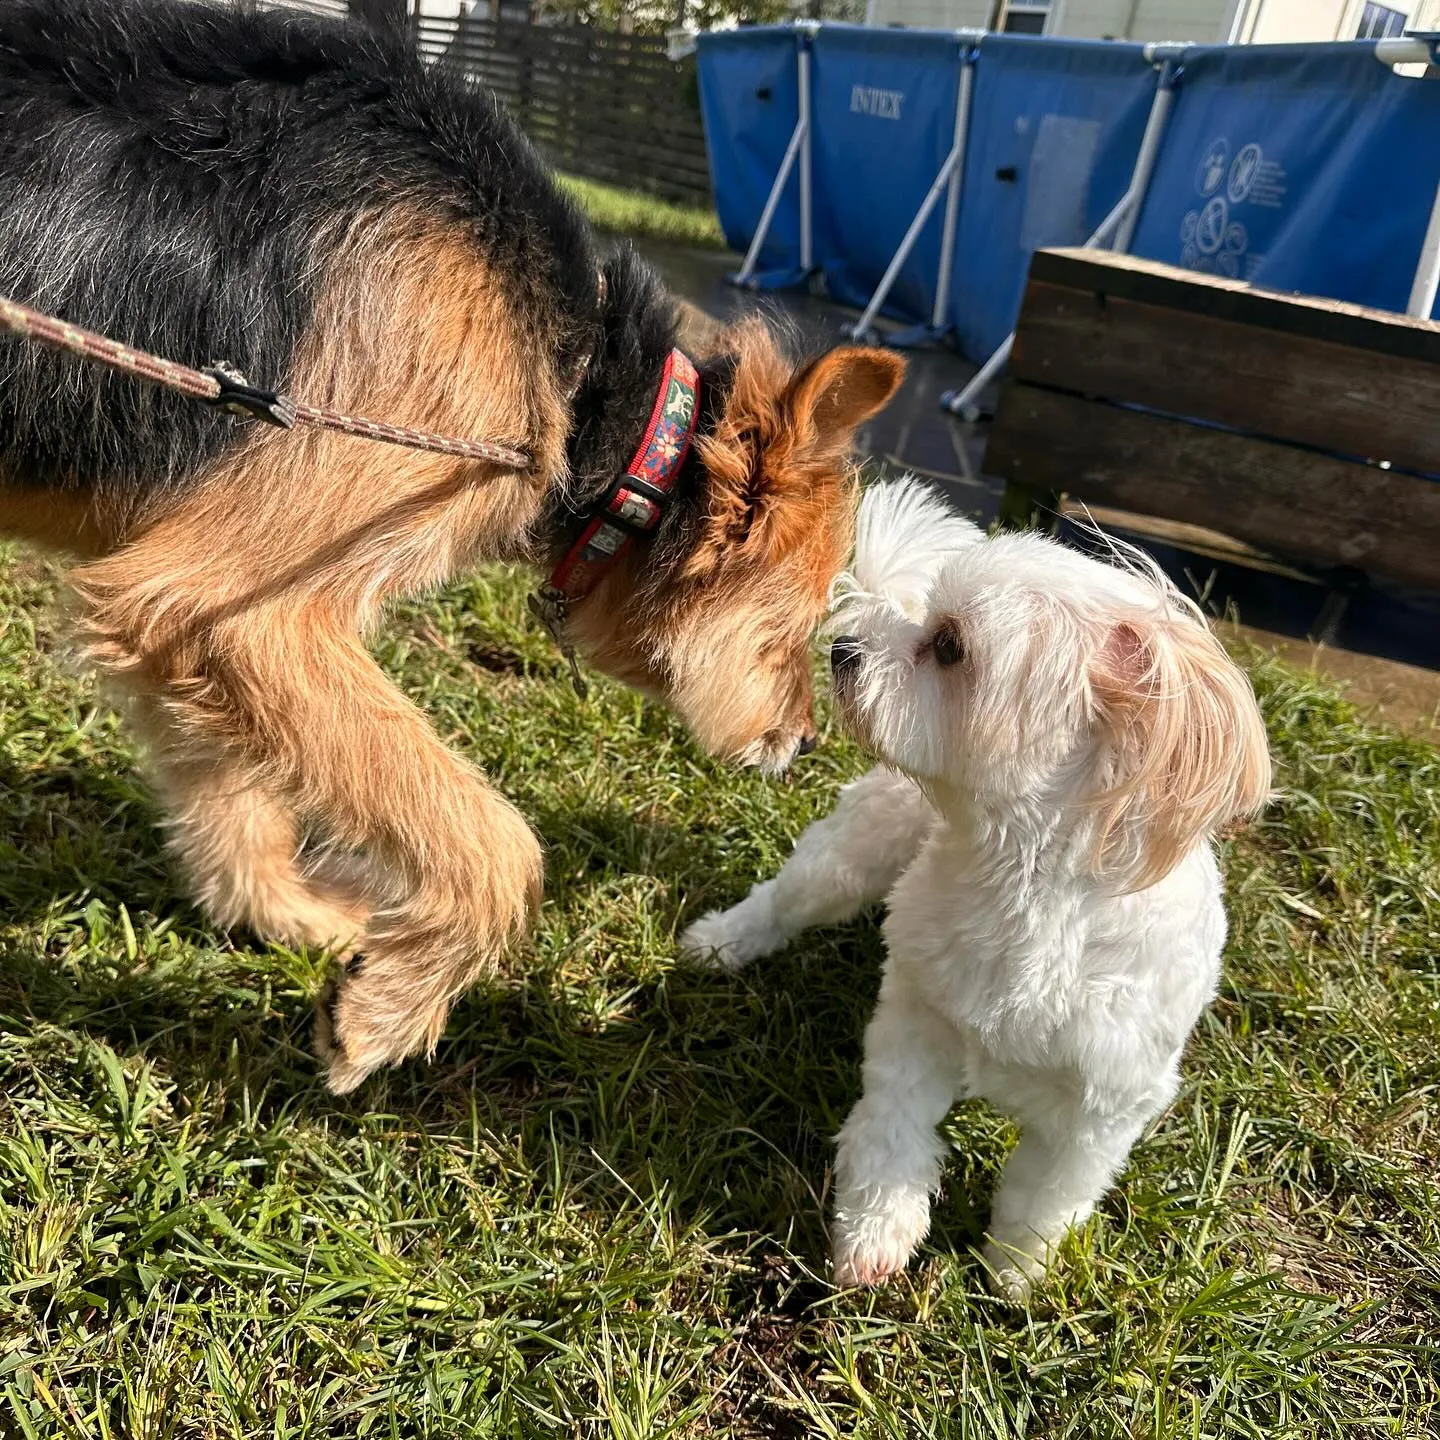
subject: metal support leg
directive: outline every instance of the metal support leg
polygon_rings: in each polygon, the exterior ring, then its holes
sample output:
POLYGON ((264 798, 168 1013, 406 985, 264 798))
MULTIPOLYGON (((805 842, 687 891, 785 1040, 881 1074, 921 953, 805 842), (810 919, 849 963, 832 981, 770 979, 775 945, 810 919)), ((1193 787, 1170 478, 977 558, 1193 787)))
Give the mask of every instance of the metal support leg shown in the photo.
POLYGON ((1120 253, 1128 253, 1150 183, 1176 95, 1175 81, 1167 64, 1162 73, 1143 136, 1127 195, 1131 202, 1115 236, 1113 249, 1120 253))
POLYGON ((959 166, 959 158, 953 150, 943 164, 888 267, 858 321, 846 328, 847 333, 859 340, 873 339, 872 325, 926 223, 959 166))
MULTIPOLYGON (((935 302, 932 312, 932 330, 943 330, 943 316, 948 308, 949 276, 963 175, 973 79, 975 44, 984 32, 961 30, 962 50, 952 146, 859 320, 845 332, 862 342, 874 339, 873 324, 943 193, 947 198, 935 302)), ((929 334, 922 327, 888 337, 891 343, 910 343, 929 334)))
POLYGON ((730 277, 731 283, 741 286, 750 286, 756 273, 759 255, 767 236, 776 209, 805 137, 808 126, 806 116, 802 113, 793 132, 779 170, 773 183, 754 235, 740 270, 730 277))
POLYGON ((1008 364, 1015 340, 1015 333, 1011 332, 970 381, 959 392, 947 392, 942 397, 942 406, 971 424, 982 418, 982 412, 978 404, 979 397, 1000 375, 1008 364))
POLYGON ((740 270, 727 277, 731 284, 758 289, 763 282, 757 275, 759 257, 791 173, 799 162, 800 212, 800 272, 781 272, 778 284, 793 284, 802 281, 813 270, 811 156, 810 44, 817 25, 796 25, 798 110, 797 121, 740 270))
MULTIPOLYGON (((1110 248, 1122 254, 1128 251, 1148 189, 1174 101, 1179 71, 1178 62, 1185 47, 1147 46, 1146 57, 1159 62, 1160 75, 1128 190, 1086 241, 1083 248, 1110 248)), ((965 387, 958 391, 946 391, 941 398, 941 408, 973 424, 983 413, 977 403, 981 394, 1002 372, 1009 359, 1015 338, 1013 331, 965 387)))
POLYGON ((952 268, 958 219, 958 213, 964 177, 964 152, 968 137, 968 128, 973 89, 975 63, 978 53, 976 46, 971 44, 961 70, 955 136, 953 150, 959 154, 959 161, 951 177, 942 232, 942 242, 937 278, 935 302, 932 311, 931 328, 937 335, 949 329, 948 315, 952 268))
POLYGON ((1438 187, 1413 282, 1406 313, 1413 317, 1427 319, 1431 317, 1440 287, 1440 187, 1438 187))
MULTIPOLYGON (((969 423, 975 423, 983 415, 978 403, 980 396, 1000 375, 1008 363, 1016 335, 1012 331, 972 378, 960 391, 946 391, 941 398, 942 407, 969 423)), ((1082 248, 1105 248, 1111 236, 1124 223, 1135 202, 1131 192, 1127 192, 1087 240, 1082 248)))
MULTIPOLYGON (((1427 319, 1432 316, 1440 284, 1440 186, 1437 191, 1406 309, 1408 316, 1427 319)), ((1388 67, 1400 65, 1417 65, 1440 66, 1440 33, 1433 31, 1415 31, 1399 37, 1377 41, 1374 48, 1375 59, 1388 67)))
POLYGON ((1317 643, 1333 646, 1338 643, 1342 625, 1352 600, 1367 591, 1369 582, 1365 573, 1353 567, 1341 567, 1330 573, 1326 597, 1316 618, 1311 638, 1317 643))
POLYGON ((802 38, 799 43, 798 62, 798 98, 800 114, 804 119, 800 155, 800 266, 807 277, 813 269, 813 241, 812 236, 813 214, 810 74, 810 47, 808 38, 802 38))

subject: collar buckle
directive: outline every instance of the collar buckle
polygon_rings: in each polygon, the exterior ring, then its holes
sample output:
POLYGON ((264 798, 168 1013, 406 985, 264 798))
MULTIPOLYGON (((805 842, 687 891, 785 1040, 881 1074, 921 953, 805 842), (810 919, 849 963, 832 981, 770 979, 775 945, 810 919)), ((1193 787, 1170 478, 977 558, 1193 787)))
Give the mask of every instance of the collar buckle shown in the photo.
POLYGON ((699 374, 693 362, 677 347, 666 358, 647 430, 628 467, 587 515, 579 535, 564 554, 546 583, 529 600, 530 609, 551 635, 570 665, 572 685, 582 700, 588 692, 572 645, 565 634, 570 608, 590 594, 635 540, 656 532, 693 441, 699 420, 699 374))
POLYGON ((565 631, 565 626, 569 612, 569 598, 552 585, 547 584, 527 597, 528 608, 547 631, 568 664, 572 687, 580 701, 588 697, 588 685, 580 670, 576 652, 565 631))

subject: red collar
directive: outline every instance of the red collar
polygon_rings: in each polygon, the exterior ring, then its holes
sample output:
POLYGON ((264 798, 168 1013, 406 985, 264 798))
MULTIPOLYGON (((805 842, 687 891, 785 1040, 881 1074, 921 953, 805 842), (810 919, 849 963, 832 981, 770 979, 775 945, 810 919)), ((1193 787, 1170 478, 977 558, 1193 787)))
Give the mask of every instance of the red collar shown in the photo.
POLYGON ((537 596, 532 597, 532 606, 570 659, 577 690, 584 692, 572 654, 561 631, 570 606, 589 595, 609 570, 626 554, 635 537, 655 531, 689 451, 698 420, 700 383, 695 364, 679 349, 672 349, 666 360, 652 414, 643 439, 626 470, 599 505, 537 596))
POLYGON ((553 572, 548 585, 572 604, 588 595, 626 552, 637 534, 651 533, 657 526, 689 450, 698 418, 699 378, 695 366, 679 349, 672 349, 666 361, 646 434, 629 465, 553 572))

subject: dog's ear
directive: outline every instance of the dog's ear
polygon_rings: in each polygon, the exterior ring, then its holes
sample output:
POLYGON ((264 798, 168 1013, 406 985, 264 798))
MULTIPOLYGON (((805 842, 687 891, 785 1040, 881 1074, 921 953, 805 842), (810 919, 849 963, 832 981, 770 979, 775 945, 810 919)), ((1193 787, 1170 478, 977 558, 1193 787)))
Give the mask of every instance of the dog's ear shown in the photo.
POLYGON ((797 448, 808 452, 810 460, 838 461, 850 447, 857 428, 880 411, 892 397, 903 381, 907 362, 892 351, 854 346, 836 348, 810 362, 795 375, 783 400, 796 434, 797 448))
POLYGON ((891 352, 863 347, 839 347, 792 373, 767 326, 752 319, 726 332, 725 347, 735 358, 732 382, 712 433, 697 443, 709 484, 709 532, 690 560, 692 573, 705 573, 736 554, 768 563, 819 533, 835 532, 825 549, 848 549, 855 500, 845 456, 858 426, 884 406, 903 378, 905 361, 891 352))
POLYGON ((1096 868, 1132 892, 1162 880, 1195 844, 1227 820, 1259 811, 1270 793, 1271 768, 1265 729, 1248 679, 1201 620, 1171 614, 1120 620, 1109 630, 1092 664, 1090 678, 1100 717, 1112 741, 1110 770, 1095 802, 1098 813, 1096 868))

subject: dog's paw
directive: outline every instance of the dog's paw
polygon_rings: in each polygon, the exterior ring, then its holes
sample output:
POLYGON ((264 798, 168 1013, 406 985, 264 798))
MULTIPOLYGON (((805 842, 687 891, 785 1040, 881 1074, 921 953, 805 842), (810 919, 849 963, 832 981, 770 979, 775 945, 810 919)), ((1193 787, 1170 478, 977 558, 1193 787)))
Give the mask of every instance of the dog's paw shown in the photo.
POLYGON ((326 1067, 326 1086, 333 1094, 349 1094, 377 1069, 396 1065, 419 1054, 433 1052, 448 1015, 448 1002, 410 993, 400 994, 369 968, 365 954, 352 955, 335 981, 330 982, 318 997, 315 1027, 315 1051, 326 1067))
POLYGON ((929 1193, 924 1189, 907 1187, 854 1208, 838 1207, 832 1231, 832 1248, 835 1285, 843 1288, 878 1285, 903 1269, 928 1232, 930 1215, 929 1193))
POLYGON ((787 937, 775 918, 767 883, 754 889, 745 900, 728 910, 711 912, 690 925, 680 937, 679 946, 684 958, 695 965, 735 972, 757 959, 775 952, 785 945, 787 937))
MULTIPOLYGON (((992 1239, 986 1242, 981 1253, 989 1287, 998 1298, 1017 1307, 1027 1304, 1036 1285, 1043 1279, 1047 1268, 1045 1262, 1015 1245, 1001 1243, 992 1239)), ((1041 1244, 1037 1236, 1031 1243, 1040 1248, 1041 1244)))
POLYGON ((346 1094, 358 1087, 368 1075, 372 1067, 365 1067, 355 1064, 349 1060, 344 1046, 338 1036, 337 1006, 341 991, 341 984, 333 980, 326 983, 316 999, 313 1045, 315 1053, 325 1067, 327 1088, 334 1094, 346 1094))
POLYGON ((328 1065, 328 1086, 338 1094, 352 1090, 374 1071, 435 1051, 454 999, 484 974, 493 974, 508 946, 523 932, 540 899, 544 859, 538 842, 525 819, 500 797, 489 794, 473 828, 474 849, 433 863, 433 874, 409 892, 374 881, 380 903, 356 955, 349 959, 322 1001, 316 1028, 316 1049, 328 1065))

